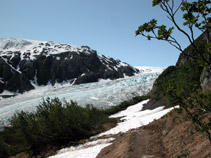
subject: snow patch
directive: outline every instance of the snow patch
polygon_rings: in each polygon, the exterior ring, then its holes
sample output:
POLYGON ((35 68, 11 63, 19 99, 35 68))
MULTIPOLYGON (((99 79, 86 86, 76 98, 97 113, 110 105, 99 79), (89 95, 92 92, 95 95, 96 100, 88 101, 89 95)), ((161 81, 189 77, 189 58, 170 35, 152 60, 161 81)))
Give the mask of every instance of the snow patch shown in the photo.
POLYGON ((132 129, 133 129, 146 125, 155 120, 160 118, 175 108, 178 108, 178 106, 172 108, 166 109, 164 109, 164 106, 156 108, 152 110, 147 110, 141 111, 143 107, 143 105, 147 103, 150 100, 146 100, 139 103, 129 107, 125 110, 110 116, 110 118, 116 118, 121 117, 121 119, 119 119, 123 122, 119 122, 117 126, 111 129, 96 136, 94 136, 94 138, 99 137, 106 135, 114 135, 120 133, 124 133, 132 129))
POLYGON ((99 98, 95 97, 90 97, 90 99, 97 100, 99 100, 99 98))
POLYGON ((142 73, 153 73, 158 72, 156 73, 161 73, 167 68, 161 67, 154 67, 140 66, 133 66, 136 68, 142 73))
POLYGON ((100 139, 96 141, 89 142, 85 144, 77 146, 73 146, 68 148, 61 149, 55 156, 48 157, 51 158, 95 158, 102 149, 111 144, 111 143, 114 139, 115 138, 111 138, 107 139, 100 139))
MULTIPOLYGON (((23 39, 8 38, 4 38, 0 39, 0 56, 7 55, 10 53, 15 54, 13 53, 19 51, 21 54, 21 60, 25 58, 29 60, 33 60, 35 57, 36 56, 42 53, 46 55, 46 56, 60 54, 60 53, 69 51, 71 52, 75 52, 78 54, 82 52, 87 53, 85 54, 90 54, 91 50, 93 50, 88 47, 78 47, 71 45, 65 44, 61 44, 55 43, 51 41, 50 42, 44 41, 27 40, 23 39)), ((58 60, 61 60, 57 58, 55 58, 58 60)))
MULTIPOLYGON (((142 111, 141 110, 144 104, 145 104, 150 100, 146 100, 139 103, 129 107, 125 110, 121 111, 120 112, 110 116, 111 118, 122 117, 120 120, 124 122, 117 123, 119 124, 115 127, 111 129, 96 136, 90 138, 90 140, 94 138, 97 138, 105 135, 116 134, 129 131, 131 129, 133 129, 141 126, 146 125, 155 120, 160 118, 164 115, 172 110, 174 108, 164 109, 164 107, 159 107, 155 109, 142 111)), ((80 145, 78 146, 74 146, 67 148, 62 149, 58 151, 58 153, 54 156, 48 157, 51 158, 67 158, 71 157, 78 158, 95 158, 102 149, 111 144, 114 139, 115 138, 110 138, 108 139, 99 139, 95 141, 91 141, 85 144, 80 145)))

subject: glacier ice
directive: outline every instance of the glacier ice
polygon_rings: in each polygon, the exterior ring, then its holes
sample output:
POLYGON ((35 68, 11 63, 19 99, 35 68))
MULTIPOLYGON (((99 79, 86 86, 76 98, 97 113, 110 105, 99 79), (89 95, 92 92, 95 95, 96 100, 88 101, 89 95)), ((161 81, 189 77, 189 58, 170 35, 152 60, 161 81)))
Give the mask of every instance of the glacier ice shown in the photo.
POLYGON ((11 116, 17 111, 21 111, 21 110, 29 112, 35 111, 37 106, 44 98, 48 97, 53 98, 58 97, 59 99, 68 101, 72 100, 78 102, 79 106, 84 106, 87 104, 93 104, 93 106, 100 108, 107 108, 111 106, 115 106, 123 101, 130 99, 135 96, 145 95, 150 91, 155 80, 160 74, 163 70, 163 68, 157 69, 151 69, 151 72, 148 67, 147 71, 142 69, 142 73, 136 75, 132 77, 127 77, 115 80, 99 80, 99 82, 84 84, 70 86, 70 84, 66 83, 60 84, 56 84, 53 86, 49 85, 45 86, 39 86, 34 90, 32 90, 23 94, 18 94, 17 96, 9 98, 0 98, 0 127, 7 125, 11 116))

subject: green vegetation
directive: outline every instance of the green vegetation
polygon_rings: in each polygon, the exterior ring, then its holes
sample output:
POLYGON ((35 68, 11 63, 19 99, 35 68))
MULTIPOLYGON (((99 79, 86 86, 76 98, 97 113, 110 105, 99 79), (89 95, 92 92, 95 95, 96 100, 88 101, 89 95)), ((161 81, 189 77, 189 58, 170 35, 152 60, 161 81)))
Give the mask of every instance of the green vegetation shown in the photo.
POLYGON ((206 133, 208 138, 211 141, 211 90, 209 89, 204 90, 204 84, 202 88, 200 78, 203 78, 203 73, 206 72, 206 79, 211 79, 210 73, 211 67, 211 20, 210 16, 211 12, 211 4, 210 0, 195 0, 190 2, 183 0, 179 0, 177 4, 175 0, 152 0, 153 7, 158 6, 166 13, 168 18, 172 23, 174 27, 168 27, 164 25, 157 25, 157 20, 153 19, 149 22, 145 23, 138 28, 135 35, 141 35, 145 37, 149 40, 154 39, 166 41, 181 52, 181 54, 176 66, 170 66, 159 76, 154 85, 152 93, 152 98, 157 99, 165 98, 166 102, 166 106, 172 106, 179 105, 182 109, 177 112, 181 113, 184 110, 192 120, 197 129, 206 133), (183 50, 180 44, 183 41, 177 41, 177 39, 173 37, 173 31, 175 28, 190 42, 190 46, 183 50), (179 9, 183 13, 182 20, 184 21, 183 26, 180 26, 177 20, 176 16, 179 9), (200 37, 196 39, 194 37, 196 29, 202 32, 200 37))
POLYGON ((207 66, 211 66, 211 49, 210 26, 211 20, 210 16, 211 12, 211 4, 210 0, 197 0, 189 2, 185 0, 181 0, 177 2, 177 4, 175 0, 153 0, 152 3, 153 7, 158 6, 167 14, 168 19, 172 22, 173 26, 168 28, 166 25, 157 25, 157 20, 153 19, 150 21, 139 26, 136 32, 136 35, 141 35, 145 37, 149 40, 153 39, 162 40, 167 42, 185 55, 196 61, 198 61, 207 66), (178 41, 173 35, 173 31, 175 28, 187 39, 192 47, 194 52, 188 53, 183 51, 181 44, 179 44, 183 41, 178 41), (195 33, 195 29, 199 30, 203 35, 205 40, 203 40, 206 49, 206 53, 198 47, 197 48, 196 42, 194 37, 195 33), (184 21, 183 26, 180 26, 179 22, 177 22, 177 14, 179 10, 183 13, 183 16, 180 18, 184 21))
POLYGON ((135 97, 128 101, 125 101, 119 105, 106 110, 101 110, 96 108, 91 105, 87 105, 84 109, 76 104, 78 103, 72 101, 68 102, 61 102, 58 98, 52 99, 47 98, 45 101, 44 99, 37 108, 37 111, 33 113, 21 112, 16 113, 11 119, 11 125, 0 132, 0 157, 5 158, 9 156, 14 155, 21 152, 25 152, 33 154, 37 154, 49 146, 60 146, 68 144, 75 144, 77 141, 88 138, 94 134, 98 132, 103 130, 103 123, 110 123, 116 121, 113 119, 109 119, 108 116, 126 108, 131 105, 135 104, 143 100, 147 99, 149 98, 144 96, 142 97, 135 97))
MULTIPOLYGON (((202 92, 200 84, 200 77, 202 73, 203 68, 198 61, 198 63, 191 60, 186 62, 179 66, 171 66, 166 69, 158 78, 154 86, 156 87, 151 97, 157 100, 161 98, 165 98, 167 107, 178 105, 182 108, 177 112, 181 113, 184 109, 192 120, 198 130, 207 134, 209 140, 211 141, 211 120, 210 116, 211 112, 211 91, 202 92)), ((185 50, 188 51, 190 47, 185 50)))
POLYGON ((3 138, 3 141, 0 140, 1 152, 0 156, 7 151, 9 155, 13 155, 17 153, 23 152, 32 152, 36 154, 49 145, 63 145, 67 143, 73 142, 90 137, 96 129, 101 129, 103 124, 112 121, 108 117, 103 111, 96 108, 91 105, 88 105, 84 108, 77 105, 77 103, 71 101, 70 103, 66 102, 62 103, 58 98, 52 99, 47 98, 37 107, 37 111, 34 113, 19 112, 14 115, 11 120, 11 126, 5 128, 0 134, 3 138))
POLYGON ((177 99, 176 100, 174 96, 182 96, 187 97, 198 89, 200 89, 200 72, 202 71, 201 67, 197 66, 195 63, 191 62, 189 63, 185 63, 183 66, 179 67, 171 66, 166 69, 158 78, 155 85, 156 89, 152 96, 153 98, 158 99, 164 96, 167 102, 167 106, 171 106, 178 105, 179 103, 177 99))
POLYGON ((8 157, 8 151, 7 150, 8 148, 3 140, 3 138, 0 138, 0 158, 4 158, 8 157))

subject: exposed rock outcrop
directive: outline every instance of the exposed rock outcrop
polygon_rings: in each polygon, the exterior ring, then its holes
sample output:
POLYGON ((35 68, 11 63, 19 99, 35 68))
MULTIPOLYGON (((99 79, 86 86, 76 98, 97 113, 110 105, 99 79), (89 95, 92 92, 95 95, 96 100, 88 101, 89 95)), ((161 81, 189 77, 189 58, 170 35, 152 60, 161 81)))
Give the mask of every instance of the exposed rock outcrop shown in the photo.
POLYGON ((10 65, 1 57, 0 58, 0 79, 1 77, 0 86, 0 93, 4 91, 2 90, 15 91, 13 92, 18 92, 23 93, 21 92, 27 91, 35 88, 33 86, 30 82, 22 73, 16 70, 10 65))
POLYGON ((131 76, 140 71, 127 64, 109 57, 100 54, 95 51, 87 46, 77 47, 65 44, 59 44, 52 42, 45 42, 25 40, 13 39, 0 39, 0 50, 1 64, 0 93, 4 90, 23 92, 35 88, 31 85, 35 84, 40 85, 46 85, 50 82, 53 86, 55 83, 68 82, 72 84, 78 84, 98 81, 98 79, 113 79, 122 78, 125 76, 131 76))
POLYGON ((209 67, 204 67, 204 68, 201 75, 200 80, 202 89, 204 92, 207 91, 211 90, 211 68, 209 67))

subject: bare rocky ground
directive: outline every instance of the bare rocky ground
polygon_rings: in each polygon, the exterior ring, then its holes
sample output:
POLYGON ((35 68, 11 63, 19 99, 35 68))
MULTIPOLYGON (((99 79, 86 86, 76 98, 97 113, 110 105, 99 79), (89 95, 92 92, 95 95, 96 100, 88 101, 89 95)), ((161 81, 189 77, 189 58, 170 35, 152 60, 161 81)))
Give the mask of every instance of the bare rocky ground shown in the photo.
POLYGON ((162 118, 151 123, 150 124, 134 130, 132 130, 124 134, 119 135, 113 143, 113 144, 105 148, 98 154, 97 158, 211 158, 211 143, 206 136, 206 135, 201 133, 197 131, 188 117, 184 114, 177 114, 176 112, 172 112, 162 118))

